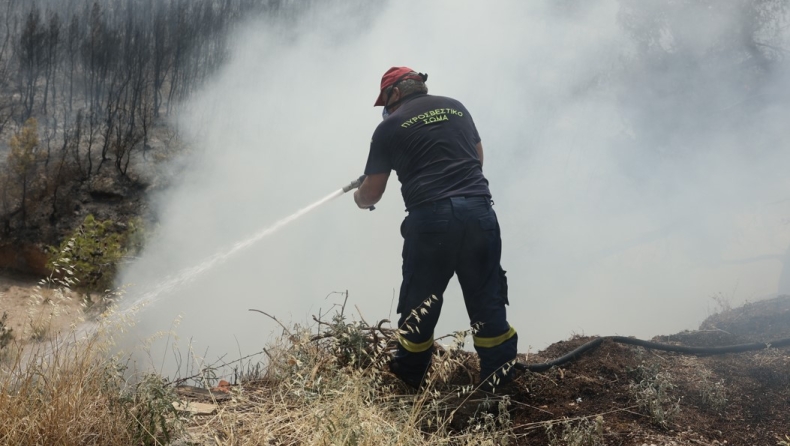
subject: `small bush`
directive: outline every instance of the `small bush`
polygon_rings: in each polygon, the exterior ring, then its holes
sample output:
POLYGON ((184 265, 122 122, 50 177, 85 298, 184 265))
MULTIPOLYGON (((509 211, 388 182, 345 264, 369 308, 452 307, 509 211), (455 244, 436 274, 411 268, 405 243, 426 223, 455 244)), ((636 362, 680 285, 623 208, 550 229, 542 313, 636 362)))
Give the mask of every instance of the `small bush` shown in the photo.
POLYGON ((167 444, 172 440, 172 433, 178 430, 179 420, 177 412, 173 403, 179 401, 172 387, 168 386, 163 378, 154 374, 147 374, 137 385, 123 393, 119 401, 121 406, 131 419, 135 420, 133 431, 136 442, 146 446, 152 445, 167 444))
POLYGON ((672 381, 670 372, 660 371, 656 365, 647 365, 643 363, 631 372, 635 375, 636 381, 629 386, 632 396, 643 413, 651 418, 653 422, 665 428, 680 411, 679 400, 675 400, 671 394, 676 385, 672 381))
POLYGON ((603 427, 604 421, 602 416, 598 416, 594 419, 589 419, 585 418, 575 422, 569 420, 565 420, 560 423, 561 429, 554 429, 559 424, 553 423, 549 423, 546 428, 546 432, 549 441, 548 446, 601 446, 605 445, 603 434, 603 427))
POLYGON ((49 266, 54 270, 56 275, 70 275, 75 282, 73 286, 79 286, 88 290, 105 291, 112 286, 119 264, 125 257, 138 253, 142 246, 143 231, 141 222, 138 218, 124 225, 120 225, 110 220, 100 221, 95 219, 93 215, 88 215, 80 226, 62 242, 60 246, 50 248, 51 255, 49 266))
POLYGON ((727 402, 726 389, 723 379, 716 381, 711 380, 712 374, 709 369, 703 369, 699 372, 700 386, 700 394, 702 402, 705 406, 715 411, 721 411, 725 407, 727 402))
POLYGON ((360 322, 347 322, 343 313, 339 313, 333 316, 329 331, 336 342, 333 344, 335 357, 339 360, 341 365, 355 365, 358 367, 364 367, 369 366, 376 353, 369 350, 369 342, 367 338, 368 333, 364 332, 364 324, 360 322))

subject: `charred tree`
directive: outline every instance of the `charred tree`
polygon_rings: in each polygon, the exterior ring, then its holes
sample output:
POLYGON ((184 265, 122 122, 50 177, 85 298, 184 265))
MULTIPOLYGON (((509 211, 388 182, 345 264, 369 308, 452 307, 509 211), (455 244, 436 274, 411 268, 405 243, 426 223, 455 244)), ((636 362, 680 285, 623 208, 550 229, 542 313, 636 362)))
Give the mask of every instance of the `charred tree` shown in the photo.
POLYGON ((26 120, 32 116, 37 92, 37 84, 44 64, 47 32, 42 22, 40 10, 34 6, 27 15, 19 41, 18 49, 19 69, 19 87, 23 108, 22 122, 26 120))

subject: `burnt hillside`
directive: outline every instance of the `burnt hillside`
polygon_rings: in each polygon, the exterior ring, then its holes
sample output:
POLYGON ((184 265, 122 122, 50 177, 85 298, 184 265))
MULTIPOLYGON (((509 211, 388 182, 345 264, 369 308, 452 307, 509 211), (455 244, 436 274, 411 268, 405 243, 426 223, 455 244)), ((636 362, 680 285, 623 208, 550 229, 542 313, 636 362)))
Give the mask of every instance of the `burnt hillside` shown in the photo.
POLYGON ((147 198, 152 190, 161 189, 177 176, 177 172, 161 171, 160 164, 183 150, 176 128, 169 122, 179 105, 203 84, 226 60, 229 50, 228 37, 244 20, 263 14, 287 13, 277 0, 207 0, 191 1, 167 0, 28 1, 8 0, 0 4, 0 210, 0 266, 40 274, 45 273, 43 246, 56 244, 90 213, 100 219, 124 223, 147 213, 147 198))

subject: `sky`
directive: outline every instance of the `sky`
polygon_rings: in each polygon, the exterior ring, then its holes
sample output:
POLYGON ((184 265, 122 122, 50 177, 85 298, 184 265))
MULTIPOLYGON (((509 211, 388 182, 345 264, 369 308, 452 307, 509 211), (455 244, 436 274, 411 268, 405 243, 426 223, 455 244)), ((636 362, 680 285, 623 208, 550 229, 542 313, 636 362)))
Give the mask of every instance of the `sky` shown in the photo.
MULTIPOLYGON (((485 168, 503 233, 503 268, 508 271, 510 302, 508 319, 520 334, 519 352, 535 352, 573 335, 625 335, 643 338, 696 329, 705 318, 721 308, 790 292, 790 180, 784 166, 790 165, 787 76, 762 74, 743 53, 738 34, 749 15, 737 8, 691 6, 674 14, 656 14, 665 2, 595 1, 449 1, 380 3, 348 1, 317 6, 294 19, 253 19, 232 36, 232 53, 226 66, 183 106, 175 122, 191 149, 178 185, 155 197, 160 222, 142 257, 122 274, 129 301, 174 274, 196 265, 341 188, 363 172, 371 134, 382 117, 374 106, 381 75, 391 66, 407 66, 429 74, 429 93, 457 98, 470 110, 485 147, 485 168), (659 27, 651 17, 665 18, 659 27)), ((401 268, 399 225, 406 214, 395 174, 375 212, 357 210, 350 193, 335 199, 159 296, 138 314, 139 322, 126 341, 130 344, 175 327, 178 347, 210 362, 258 351, 282 332, 274 321, 249 309, 265 310, 287 325, 315 326, 312 317, 337 311, 349 292, 345 313, 350 319, 394 320, 401 268)), ((447 290, 436 337, 469 327, 459 286, 454 278, 447 290)), ((766 30, 759 36, 774 45, 787 41, 786 31, 766 30)), ((152 365, 168 369, 172 353, 150 355, 152 365)), ((172 337, 159 341, 155 350, 175 342, 172 337)))

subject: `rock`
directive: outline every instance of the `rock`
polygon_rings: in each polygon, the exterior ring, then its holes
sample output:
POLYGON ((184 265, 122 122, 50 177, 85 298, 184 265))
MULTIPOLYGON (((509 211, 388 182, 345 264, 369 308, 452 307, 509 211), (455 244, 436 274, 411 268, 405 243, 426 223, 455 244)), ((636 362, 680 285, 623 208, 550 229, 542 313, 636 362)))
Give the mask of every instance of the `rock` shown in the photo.
POLYGON ((173 402, 173 406, 177 411, 182 412, 187 412, 194 415, 213 415, 217 410, 217 406, 213 404, 186 401, 184 402, 173 402))

